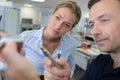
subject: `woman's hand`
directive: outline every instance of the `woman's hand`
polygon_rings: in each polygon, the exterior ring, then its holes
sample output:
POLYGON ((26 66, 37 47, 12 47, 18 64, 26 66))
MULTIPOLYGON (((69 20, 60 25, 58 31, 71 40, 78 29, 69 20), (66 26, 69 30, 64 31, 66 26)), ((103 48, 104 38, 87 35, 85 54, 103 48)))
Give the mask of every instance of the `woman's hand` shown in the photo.
POLYGON ((50 60, 51 59, 46 58, 44 59, 45 67, 44 65, 45 69, 44 74, 45 80, 69 80, 70 76, 70 68, 66 61, 65 61, 62 59, 56 59, 56 60, 62 67, 62 69, 60 69, 56 68, 50 60))

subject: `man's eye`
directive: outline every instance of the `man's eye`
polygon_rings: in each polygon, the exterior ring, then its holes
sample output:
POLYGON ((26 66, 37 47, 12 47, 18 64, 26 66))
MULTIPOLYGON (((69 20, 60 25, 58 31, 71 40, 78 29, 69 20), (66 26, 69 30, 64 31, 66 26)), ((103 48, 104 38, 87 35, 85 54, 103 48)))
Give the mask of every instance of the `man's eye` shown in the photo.
POLYGON ((106 19, 102 19, 101 22, 104 23, 108 22, 110 20, 106 19))
POLYGON ((55 17, 57 18, 55 19, 60 20, 60 17, 58 16, 55 17))

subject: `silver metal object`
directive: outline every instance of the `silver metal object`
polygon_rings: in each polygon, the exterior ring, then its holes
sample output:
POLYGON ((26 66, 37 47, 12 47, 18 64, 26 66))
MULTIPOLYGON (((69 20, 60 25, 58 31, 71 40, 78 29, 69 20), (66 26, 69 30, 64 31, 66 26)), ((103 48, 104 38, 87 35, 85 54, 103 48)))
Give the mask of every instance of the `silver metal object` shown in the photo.
POLYGON ((62 69, 62 66, 54 60, 54 59, 51 55, 48 50, 47 50, 42 46, 39 47, 42 49, 42 50, 45 56, 49 58, 52 62, 58 69, 62 69))
POLYGON ((59 50, 57 51, 58 59, 61 57, 61 50, 59 50))
POLYGON ((9 36, 1 37, 0 35, 0 44, 3 44, 10 41, 15 41, 17 43, 23 43, 23 39, 18 36, 9 36))
POLYGON ((0 37, 0 49, 2 49, 5 45, 7 42, 12 41, 16 42, 17 46, 18 53, 21 53, 22 52, 23 40, 23 39, 18 36, 6 36, 4 37, 0 37))

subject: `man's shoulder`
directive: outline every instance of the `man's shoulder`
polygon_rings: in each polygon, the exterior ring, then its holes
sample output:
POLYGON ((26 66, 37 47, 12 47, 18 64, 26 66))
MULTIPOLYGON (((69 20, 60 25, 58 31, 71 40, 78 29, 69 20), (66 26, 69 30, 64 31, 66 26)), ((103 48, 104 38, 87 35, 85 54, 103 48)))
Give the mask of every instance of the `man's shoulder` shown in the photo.
POLYGON ((110 55, 108 54, 101 54, 97 56, 97 59, 105 59, 110 57, 110 55))
POLYGON ((109 54, 101 54, 95 58, 94 61, 97 62, 101 62, 99 63, 104 62, 109 62, 107 61, 111 60, 111 58, 109 54))
POLYGON ((90 69, 92 69, 94 71, 95 70, 100 72, 108 65, 109 62, 110 64, 111 58, 109 54, 101 54, 94 59, 92 61, 90 65, 90 69), (101 71, 99 71, 100 69, 101 71), (106 66, 106 64, 107 64, 107 65, 106 66))

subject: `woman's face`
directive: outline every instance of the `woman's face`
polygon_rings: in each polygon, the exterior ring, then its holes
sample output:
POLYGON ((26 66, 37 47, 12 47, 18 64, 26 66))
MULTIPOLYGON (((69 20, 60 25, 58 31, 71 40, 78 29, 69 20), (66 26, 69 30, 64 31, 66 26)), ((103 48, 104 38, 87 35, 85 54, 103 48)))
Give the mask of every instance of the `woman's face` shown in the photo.
POLYGON ((46 30, 47 34, 48 35, 53 38, 58 38, 65 34, 67 32, 72 29, 72 27, 75 22, 76 18, 75 14, 73 14, 69 8, 65 7, 63 8, 59 8, 55 13, 51 14, 48 24, 46 29, 47 31, 46 30))

